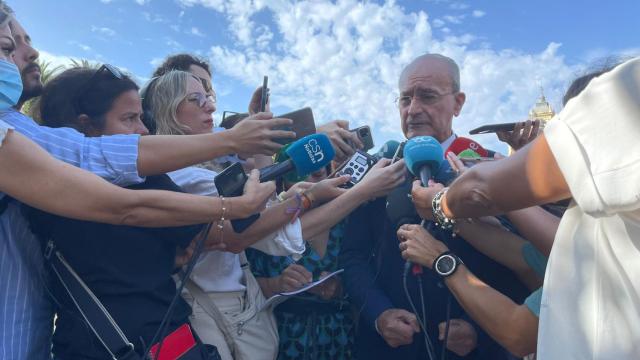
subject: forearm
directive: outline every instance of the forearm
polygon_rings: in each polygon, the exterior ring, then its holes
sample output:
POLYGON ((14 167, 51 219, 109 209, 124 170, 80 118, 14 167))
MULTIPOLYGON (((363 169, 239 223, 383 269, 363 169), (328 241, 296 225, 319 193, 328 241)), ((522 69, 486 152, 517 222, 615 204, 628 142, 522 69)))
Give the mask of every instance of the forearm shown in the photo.
POLYGON ((228 131, 212 134, 176 136, 166 136, 158 135, 141 137, 139 142, 138 171, 141 176, 156 175, 166 173, 189 166, 207 161, 221 156, 230 154, 235 152, 235 145, 233 141, 232 136, 228 131))
POLYGON ((457 218, 463 218, 502 214, 508 211, 555 201, 569 197, 570 192, 543 134, 533 142, 506 159, 480 164, 468 170, 451 185, 442 202, 443 210, 448 217, 457 218))
POLYGON ((539 207, 533 207, 514 211, 507 213, 509 220, 515 225, 519 232, 539 250, 544 256, 549 256, 555 237, 558 228, 560 223, 560 218, 559 218, 539 207))
POLYGON ((536 348, 538 319, 523 305, 517 305, 507 297, 485 284, 471 273, 465 266, 461 265, 457 272, 444 281, 460 304, 473 319, 480 326, 495 340, 515 355, 522 356, 535 352, 536 348))
POLYGON ((367 194, 362 190, 358 188, 353 188, 334 199, 306 213, 301 218, 303 239, 309 239, 332 227, 349 215, 355 209, 367 199, 367 194))
POLYGON ((520 253, 520 249, 524 243, 523 239, 501 227, 483 223, 477 219, 470 223, 462 221, 456 224, 455 228, 462 237, 477 250, 514 271, 518 270, 527 266, 520 253))
POLYGON ((225 232, 225 242, 227 246, 226 250, 235 253, 239 253, 267 236, 279 230, 291 221, 293 214, 287 212, 287 208, 292 208, 297 206, 297 199, 291 198, 268 208, 262 212, 260 218, 256 221, 242 233, 234 233, 230 223, 226 228, 229 230, 225 232))

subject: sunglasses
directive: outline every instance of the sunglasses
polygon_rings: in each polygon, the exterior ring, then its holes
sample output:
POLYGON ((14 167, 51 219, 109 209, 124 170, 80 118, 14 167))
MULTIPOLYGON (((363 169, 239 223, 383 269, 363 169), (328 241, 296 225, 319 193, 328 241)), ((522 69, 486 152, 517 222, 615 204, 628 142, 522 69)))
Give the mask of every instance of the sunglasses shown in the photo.
POLYGON ((200 108, 204 108, 205 104, 206 106, 207 101, 211 101, 214 104, 216 104, 216 100, 214 96, 210 95, 206 95, 202 93, 198 92, 194 92, 187 95, 185 98, 188 102, 191 102, 197 104, 200 108))
POLYGON ((124 77, 123 73, 116 67, 109 64, 104 64, 79 88, 75 96, 75 106, 79 113, 84 113, 85 108, 83 106, 83 97, 86 93, 90 91, 95 84, 97 79, 104 73, 108 73, 115 79, 122 80, 124 77))

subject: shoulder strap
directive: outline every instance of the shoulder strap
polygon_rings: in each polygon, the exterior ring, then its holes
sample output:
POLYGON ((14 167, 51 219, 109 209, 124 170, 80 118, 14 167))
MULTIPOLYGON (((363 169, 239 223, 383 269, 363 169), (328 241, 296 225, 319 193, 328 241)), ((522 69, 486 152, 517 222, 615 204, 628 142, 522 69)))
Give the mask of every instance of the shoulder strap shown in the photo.
POLYGON ((220 311, 213 300, 209 298, 202 288, 198 285, 190 278, 186 280, 185 286, 198 303, 213 319, 223 335, 226 343, 231 353, 232 357, 234 357, 235 349, 235 343, 229 330, 223 314, 220 311))
POLYGON ((125 335, 96 296, 87 286, 55 247, 52 240, 49 240, 44 255, 53 272, 60 281, 66 291, 85 321, 110 355, 113 360, 141 360, 140 356, 135 352, 133 344, 127 339, 125 335))

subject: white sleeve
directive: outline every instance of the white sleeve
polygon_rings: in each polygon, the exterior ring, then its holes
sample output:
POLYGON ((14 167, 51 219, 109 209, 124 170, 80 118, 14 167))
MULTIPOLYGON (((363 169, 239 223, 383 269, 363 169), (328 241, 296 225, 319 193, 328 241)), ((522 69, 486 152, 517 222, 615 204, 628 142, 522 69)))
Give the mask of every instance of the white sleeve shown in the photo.
POLYGON ((581 94, 568 102, 566 106, 545 128, 545 137, 576 202, 583 211, 593 216, 603 216, 638 209, 640 205, 640 57, 620 65, 611 71, 592 80, 581 94))
POLYGON ((214 179, 217 173, 211 170, 194 166, 193 166, 178 170, 168 173, 168 174, 172 181, 178 185, 184 192, 191 194, 207 196, 218 196, 218 193, 214 183, 214 179))
POLYGON ((251 247, 273 256, 287 256, 291 255, 296 261, 305 252, 305 244, 302 235, 302 229, 300 220, 296 219, 294 223, 287 224, 275 232, 266 236, 258 242, 254 243, 251 247))

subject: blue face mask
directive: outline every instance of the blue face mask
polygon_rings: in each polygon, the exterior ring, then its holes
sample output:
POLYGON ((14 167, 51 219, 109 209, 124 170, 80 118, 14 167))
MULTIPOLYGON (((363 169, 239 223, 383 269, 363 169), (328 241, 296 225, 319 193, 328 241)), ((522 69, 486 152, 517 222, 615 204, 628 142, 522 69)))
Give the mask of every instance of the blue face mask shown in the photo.
POLYGON ((18 102, 23 90, 23 86, 20 73, 16 65, 7 61, 0 60, 0 110, 6 110, 16 105, 18 102))

